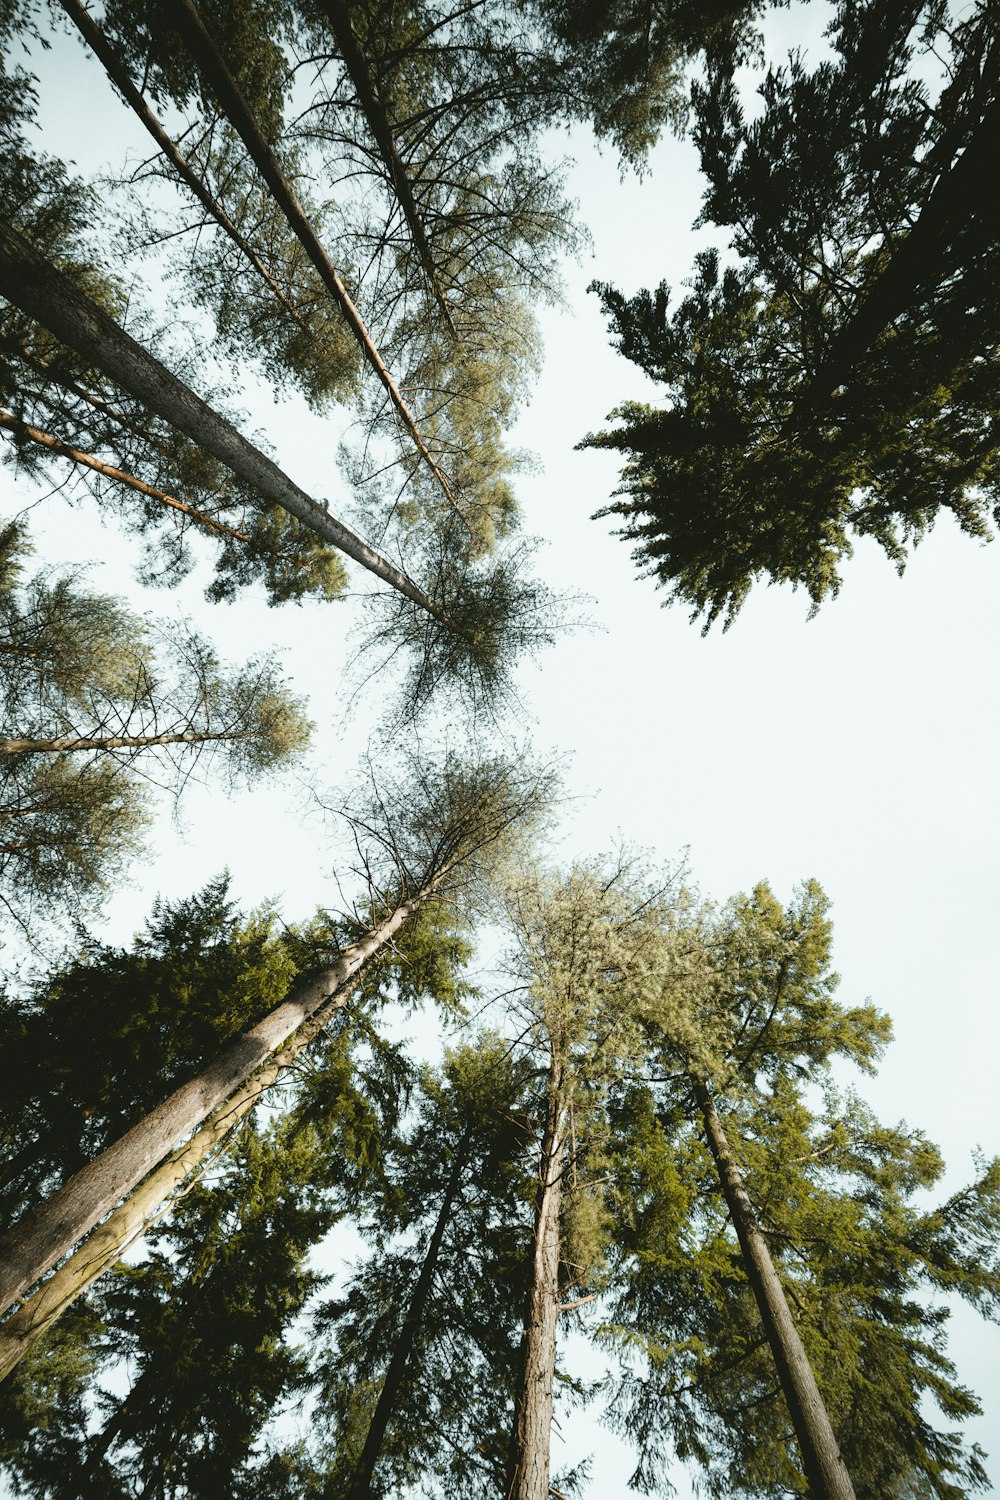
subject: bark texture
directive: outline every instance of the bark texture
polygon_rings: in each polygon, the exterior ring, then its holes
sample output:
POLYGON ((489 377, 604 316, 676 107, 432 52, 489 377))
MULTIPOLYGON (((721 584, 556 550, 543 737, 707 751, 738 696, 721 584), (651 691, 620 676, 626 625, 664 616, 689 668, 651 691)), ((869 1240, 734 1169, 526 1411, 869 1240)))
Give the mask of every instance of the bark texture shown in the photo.
POLYGON ((734 1160, 707 1088, 695 1079, 695 1094, 703 1116, 708 1141, 743 1254, 745 1269, 773 1355, 802 1456, 811 1500, 855 1500, 855 1493, 811 1367, 797 1331, 764 1238, 758 1226, 739 1168, 734 1160))
POLYGON ((0 1382, 9 1375, 30 1348, 77 1298, 84 1293, 163 1212, 176 1188, 190 1176, 255 1106, 261 1096, 323 1028, 348 999, 354 985, 348 984, 333 995, 251 1079, 225 1102, 201 1128, 146 1179, 55 1272, 29 1301, 0 1326, 0 1382))
POLYGON ((273 461, 247 441, 234 427, 122 330, 106 312, 74 286, 71 280, 46 262, 23 238, 6 225, 0 224, 0 293, 103 372, 106 376, 212 455, 261 494, 301 520, 317 534, 444 623, 449 623, 441 610, 409 577, 372 549, 292 481, 273 461))
POLYGON ((559 1306, 560 1219, 566 1146, 561 1066, 553 1059, 546 1110, 546 1122, 541 1154, 538 1206, 536 1217, 532 1281, 522 1345, 522 1374, 514 1425, 511 1475, 507 1492, 508 1500, 548 1500, 557 1321, 559 1306))
POLYGON ((146 748, 174 744, 196 744, 211 742, 240 740, 248 737, 246 731, 215 732, 183 731, 148 735, 95 736, 91 737, 67 736, 48 738, 0 738, 0 756, 30 753, 68 753, 80 751, 105 751, 127 748, 146 748))
POLYGON ((292 995, 251 1029, 230 1041, 198 1075, 176 1090, 154 1110, 68 1180, 59 1190, 0 1237, 0 1314, 40 1278, 175 1149, 185 1136, 198 1129, 210 1114, 248 1080, 272 1053, 349 981, 394 935, 436 887, 438 876, 412 898, 402 903, 387 919, 346 950, 337 963, 301 984, 292 995))

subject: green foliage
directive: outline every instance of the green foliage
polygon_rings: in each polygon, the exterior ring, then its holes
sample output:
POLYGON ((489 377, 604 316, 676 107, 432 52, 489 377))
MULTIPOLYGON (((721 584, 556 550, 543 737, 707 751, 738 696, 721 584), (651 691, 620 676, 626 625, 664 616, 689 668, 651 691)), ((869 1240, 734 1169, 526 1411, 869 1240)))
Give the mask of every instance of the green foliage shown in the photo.
POLYGON ((640 168, 665 127, 680 133, 687 120, 686 67, 698 52, 719 47, 747 49, 754 43, 748 24, 762 7, 760 0, 712 0, 709 4, 672 0, 651 4, 625 0, 537 0, 533 4, 545 41, 538 64, 545 85, 557 95, 565 113, 590 123, 598 136, 610 138, 626 164, 640 168))
POLYGON ((982 1454, 924 1414, 930 1397, 949 1425, 979 1410, 943 1350, 947 1309, 934 1300, 942 1291, 958 1292, 992 1317, 998 1307, 997 1164, 985 1164, 978 1181, 935 1211, 918 1202, 943 1173, 940 1154, 918 1131, 883 1126, 854 1094, 838 1095, 828 1078, 831 1061, 846 1058, 869 1069, 888 1038, 888 1022, 869 1006, 846 1008, 835 1002, 826 899, 813 882, 784 910, 765 885, 720 909, 682 912, 676 936, 679 967, 704 970, 705 1039, 695 1052, 655 1040, 653 1083, 628 1082, 615 1100, 612 1131, 620 1201, 606 1342, 621 1351, 624 1366, 610 1408, 612 1422, 635 1443, 639 1461, 631 1483, 642 1492, 668 1491, 668 1454, 698 1462, 709 1494, 784 1495, 806 1491, 771 1355, 689 1088, 691 1076, 713 1076, 715 1100, 828 1410, 859 1500, 921 1494, 955 1500, 983 1486, 982 1454))
POLYGON ((157 903, 145 931, 128 951, 90 941, 77 961, 38 984, 23 1000, 7 999, 2 1012, 4 1069, 11 1079, 0 1110, 0 1127, 7 1160, 3 1196, 8 1219, 82 1164, 159 1103, 168 1092, 192 1074, 227 1040, 258 1020, 283 998, 296 973, 293 961, 267 912, 241 920, 227 896, 227 878, 221 876, 198 894, 175 905, 157 903))
POLYGON ((316 1370, 329 1494, 342 1493, 366 1438, 384 1367, 391 1358, 456 1158, 462 1161, 461 1177, 376 1470, 372 1495, 398 1494, 409 1483, 442 1485, 457 1495, 477 1496, 502 1474, 513 1403, 513 1382, 525 1273, 524 1244, 530 1233, 532 1187, 526 1108, 535 1091, 533 1072, 501 1039, 487 1034, 448 1053, 442 1070, 424 1072, 414 1101, 411 1128, 392 1142, 378 1196, 370 1201, 366 1234, 372 1253, 354 1272, 342 1296, 318 1309, 316 1327, 324 1342, 316 1370))
POLYGON ((763 113, 751 123, 744 115, 731 60, 719 55, 695 93, 696 135, 709 183, 702 221, 731 227, 741 265, 721 271, 715 251, 699 255, 690 294, 669 315, 667 286, 631 297, 597 283, 619 349, 667 389, 664 409, 627 403, 615 413, 623 423, 583 442, 626 454, 619 499, 600 513, 619 515, 640 564, 707 622, 732 619, 756 578, 804 586, 814 607, 840 587, 840 568, 856 537, 873 537, 898 567, 944 509, 972 536, 985 537, 998 504, 996 347, 1000 331, 1000 306, 989 270, 997 249, 995 219, 980 202, 967 214, 956 207, 960 175, 989 154, 997 108, 995 74, 985 60, 996 44, 995 19, 984 7, 950 30, 935 6, 921 7, 924 30, 913 31, 914 5, 841 4, 831 33, 838 58, 809 73, 797 57, 762 82, 763 113), (952 76, 933 104, 920 75, 916 48, 945 50, 952 76))
POLYGON ((420 550, 426 561, 422 584, 442 613, 433 617, 399 592, 374 594, 369 603, 370 624, 353 662, 355 673, 364 666, 364 685, 390 672, 401 656, 402 676, 394 691, 386 718, 391 728, 415 728, 433 710, 459 709, 474 727, 494 728, 517 700, 512 678, 520 661, 552 644, 566 621, 567 600, 555 595, 527 570, 535 549, 527 541, 516 542, 496 554, 473 563, 463 562, 451 548, 456 526, 423 538, 420 550))
POLYGON ((140 848, 149 813, 139 776, 154 770, 160 783, 180 788, 195 767, 221 756, 233 781, 249 782, 279 770, 304 749, 312 726, 268 657, 227 672, 209 645, 183 625, 168 636, 136 617, 119 602, 85 589, 81 574, 41 573, 21 584, 17 553, 26 549, 13 527, 0 536, 4 585, 0 592, 0 706, 11 741, 0 755, 0 865, 8 888, 4 902, 12 919, 30 932, 33 917, 56 917, 71 899, 85 910, 126 868, 140 848), (109 742, 66 751, 57 742, 66 738, 109 742), (123 736, 139 744, 114 745, 123 736))

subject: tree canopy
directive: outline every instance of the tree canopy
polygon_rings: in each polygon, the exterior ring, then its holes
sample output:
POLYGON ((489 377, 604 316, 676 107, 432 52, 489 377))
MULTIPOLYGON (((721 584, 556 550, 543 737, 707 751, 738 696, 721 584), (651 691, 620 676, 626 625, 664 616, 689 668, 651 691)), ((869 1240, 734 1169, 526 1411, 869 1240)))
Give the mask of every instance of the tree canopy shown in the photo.
MULTIPOLYGON (((556 760, 532 749, 525 662, 563 631, 577 595, 552 591, 524 495, 540 493, 516 426, 543 372, 542 328, 591 241, 563 143, 611 153, 613 170, 643 183, 642 235, 666 257, 686 206, 660 172, 665 135, 700 164, 700 241, 684 293, 626 290, 625 254, 594 282, 617 350, 663 392, 659 403, 628 400, 580 445, 623 454, 622 485, 598 514, 617 517, 641 567, 704 623, 730 626, 756 580, 792 583, 817 607, 836 591, 857 539, 873 538, 898 568, 943 512, 981 541, 997 520, 998 215, 985 186, 1000 144, 1000 23, 983 0, 825 0, 823 41, 785 55, 803 7, 769 0, 284 0, 0 1, 0 435, 11 518, 0 518, 0 914, 14 957, 0 992, 0 1474, 34 1500, 583 1499, 590 1485, 585 1428, 603 1424, 629 1447, 611 1491, 670 1495, 682 1470, 705 1495, 789 1500, 970 1500, 990 1479, 973 1423, 983 1408, 947 1338, 953 1304, 1000 1322, 1000 1159, 977 1149, 968 1179, 952 1178, 930 1135, 862 1096, 893 1035, 881 1008, 838 993, 830 900, 813 878, 781 898, 765 880, 719 904, 694 888, 686 864, 627 846, 581 854, 556 760), (81 172, 46 121, 52 49, 121 130, 99 177, 81 172), (159 815, 184 795, 213 833, 230 792, 274 890, 251 890, 237 842, 214 841, 211 870, 186 859, 184 826, 159 815), (178 878, 122 936, 113 896, 168 839, 178 878), (69 560, 57 531, 69 499, 93 543, 69 560), (280 888, 294 862, 310 888, 300 909, 280 888), (152 587, 179 589, 173 615, 149 605, 152 587)), ((683 838, 688 788, 660 731, 627 735, 622 692, 581 657, 573 694, 591 732, 618 731, 608 776, 654 794, 667 781, 683 838)), ((746 827, 799 825, 804 844, 878 772, 856 755, 801 805, 744 781, 724 833, 743 881, 746 827)), ((704 726, 678 651, 642 682, 647 725, 669 704, 669 737, 702 750, 704 726)), ((761 721, 739 704, 775 698, 775 661, 758 656, 725 715, 727 779, 761 721)), ((933 997, 941 1060, 955 1044, 946 994, 933 997)), ((793 711, 784 685, 766 747, 787 736, 793 711)), ((545 502, 573 519, 579 497, 555 484, 545 502)), ((712 648, 688 633, 713 693, 712 648)), ((863 918, 881 935, 883 887, 863 918)), ((850 879, 876 846, 864 829, 850 879)))

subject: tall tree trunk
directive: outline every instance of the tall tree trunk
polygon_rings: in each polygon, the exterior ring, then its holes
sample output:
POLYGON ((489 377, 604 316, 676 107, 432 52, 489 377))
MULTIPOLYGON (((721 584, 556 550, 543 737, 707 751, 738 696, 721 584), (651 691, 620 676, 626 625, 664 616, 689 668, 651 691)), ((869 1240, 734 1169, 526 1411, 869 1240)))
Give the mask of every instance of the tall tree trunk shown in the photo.
POLYGON ((109 77, 183 181, 209 214, 229 237, 258 273, 285 311, 310 339, 314 337, 307 321, 303 319, 253 248, 207 188, 152 112, 141 93, 132 82, 108 40, 79 0, 58 0, 63 9, 79 30, 104 67, 109 77))
POLYGON ((400 904, 391 915, 345 951, 336 963, 297 987, 291 996, 251 1029, 230 1041, 200 1073, 181 1087, 67 1181, 59 1190, 0 1237, 0 1314, 42 1276, 187 1136, 259 1068, 266 1058, 351 979, 373 955, 383 948, 435 890, 444 873, 442 869, 414 896, 400 904))
POLYGON ((976 131, 960 157, 938 178, 913 227, 900 239, 883 271, 875 278, 844 325, 834 335, 812 379, 805 386, 799 404, 807 413, 825 405, 835 389, 850 382, 852 366, 899 314, 909 306, 916 290, 928 279, 928 266, 934 266, 942 249, 958 231, 969 224, 970 205, 978 205, 983 229, 996 208, 983 205, 983 184, 990 180, 1000 149, 1000 97, 990 102, 976 131))
POLYGON ((764 1238, 758 1226, 739 1168, 733 1157, 707 1088, 698 1080, 693 1080, 696 1099, 703 1115, 707 1138, 743 1254, 744 1266, 772 1352, 800 1449, 811 1500, 855 1500, 855 1493, 811 1367, 797 1331, 764 1238))
POLYGON ((409 577, 372 549, 294 483, 273 461, 253 446, 233 426, 120 328, 100 306, 78 290, 71 280, 46 262, 23 238, 4 224, 0 224, 0 293, 99 369, 111 380, 228 467, 239 478, 310 527, 313 531, 448 626, 448 618, 409 577))
POLYGON ((101 1274, 118 1261, 126 1248, 144 1233, 169 1207, 172 1193, 204 1163, 255 1106, 261 1096, 345 1004, 355 985, 349 981, 325 1002, 274 1056, 220 1107, 207 1121, 136 1189, 58 1269, 24 1305, 0 1326, 0 1382, 9 1375, 30 1348, 101 1274))
POLYGON ((204 24, 193 0, 173 0, 172 10, 205 79, 216 96, 225 115, 236 130, 286 218, 326 286, 340 308, 367 361, 381 383, 424 462, 428 465, 445 497, 464 523, 468 525, 448 482, 430 452, 366 326, 272 152, 214 40, 204 24))
POLYGON ((252 538, 245 533, 220 522, 186 503, 168 495, 134 475, 110 465, 17 418, 12 412, 0 408, 0 424, 22 439, 26 439, 45 447, 81 466, 86 467, 186 515, 208 529, 252 545, 252 538))
POLYGON ((563 1070, 561 1061, 553 1054, 546 1104, 546 1122, 542 1145, 531 1286, 522 1345, 522 1369, 514 1425, 510 1476, 507 1491, 508 1500, 548 1500, 557 1321, 559 1304, 560 1221, 566 1146, 564 1123, 563 1070))
POLYGON ((125 748, 146 748, 174 744, 200 744, 206 742, 231 741, 249 738, 248 731, 234 731, 213 733, 197 731, 181 731, 147 735, 90 736, 67 736, 34 739, 29 738, 0 739, 0 756, 33 753, 69 753, 81 751, 106 751, 125 748))
POLYGON ((444 294, 433 256, 406 171, 398 151, 388 114, 379 94, 377 85, 354 30, 348 0, 325 0, 322 8, 355 88, 358 100, 389 173, 390 180, 432 290, 453 338, 458 339, 450 308, 444 294))
POLYGON ((386 1373, 364 1445, 345 1492, 345 1500, 370 1500, 372 1477, 404 1378, 432 1284, 443 1240, 465 1168, 465 1158, 470 1132, 466 1131, 455 1151, 452 1169, 428 1246, 386 1373))

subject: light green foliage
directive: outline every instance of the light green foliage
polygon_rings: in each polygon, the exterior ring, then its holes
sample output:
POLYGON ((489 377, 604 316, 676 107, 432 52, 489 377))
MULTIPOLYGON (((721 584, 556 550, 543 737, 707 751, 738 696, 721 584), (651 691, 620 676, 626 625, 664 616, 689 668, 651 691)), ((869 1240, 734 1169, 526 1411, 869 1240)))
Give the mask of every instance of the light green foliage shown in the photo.
POLYGON ((149 813, 139 777, 151 771, 179 788, 197 765, 221 755, 231 778, 247 782, 277 771, 304 749, 311 726, 300 703, 286 688, 272 659, 262 658, 232 672, 224 668, 208 644, 183 626, 169 635, 138 619, 119 602, 87 590, 80 575, 39 574, 21 583, 18 556, 25 545, 11 526, 0 537, 5 586, 0 593, 0 703, 8 737, 38 745, 0 755, 0 861, 6 881, 8 914, 28 930, 33 914, 55 917, 70 898, 85 907, 123 873, 140 846, 149 813), (65 751, 50 742, 66 738, 109 740, 137 737, 139 745, 65 751), (171 735, 189 737, 178 743, 156 743, 171 735))
POLYGON ((481 752, 465 758, 447 749, 438 755, 409 753, 399 758, 395 768, 366 766, 367 776, 341 814, 353 828, 375 901, 389 909, 435 880, 437 895, 458 925, 482 911, 511 868, 515 869, 550 814, 558 783, 552 768, 533 762, 526 753, 509 757, 481 752))
POLYGON ((611 1405, 612 1422, 635 1443, 639 1460, 631 1483, 643 1492, 669 1492, 666 1463, 671 1453, 703 1466, 708 1494, 774 1495, 806 1493, 775 1369, 691 1095, 690 1076, 706 1077, 838 1437, 859 1500, 890 1494, 956 1500, 982 1486, 981 1454, 950 1427, 978 1409, 975 1398, 959 1384, 943 1343, 947 1309, 927 1298, 955 1290, 993 1317, 1000 1288, 998 1168, 986 1163, 978 1181, 936 1211, 919 1202, 944 1169, 938 1151, 919 1132, 882 1126, 859 1098, 832 1090, 828 1065, 845 1057, 869 1070, 889 1037, 888 1021, 870 1006, 844 1007, 835 1000, 826 898, 812 881, 784 909, 765 885, 717 910, 699 907, 681 915, 675 941, 687 967, 700 967, 706 977, 704 1043, 695 1052, 655 1038, 651 1083, 623 1086, 612 1110, 620 1201, 606 1343, 621 1350, 625 1365, 611 1405), (931 1397, 949 1425, 942 1431, 923 1412, 931 1397))
POLYGON ((566 1157, 561 1169, 563 1298, 569 1301, 603 1287, 606 1276, 605 1256, 614 1224, 615 1188, 606 1171, 607 1108, 614 1085, 642 1061, 650 1019, 674 1037, 690 1039, 695 1022, 687 995, 670 994, 669 979, 673 965, 667 918, 677 894, 670 878, 657 886, 644 871, 622 860, 615 866, 578 866, 564 876, 523 869, 514 872, 503 897, 502 914, 515 942, 505 966, 516 985, 509 1004, 524 1045, 529 1046, 546 1078, 551 1107, 555 1110, 566 1157))
POLYGON ((370 626, 353 662, 355 672, 365 669, 365 684, 388 672, 401 656, 402 677, 396 686, 386 718, 391 729, 415 727, 432 710, 458 709, 473 726, 494 729, 517 701, 512 676, 520 661, 552 644, 566 619, 569 600, 553 594, 530 570, 535 550, 527 541, 516 542, 489 557, 471 563, 463 561, 451 548, 458 526, 453 522, 444 531, 423 536, 419 550, 426 563, 420 574, 423 586, 442 610, 442 618, 433 617, 396 591, 377 594, 369 601, 370 626))

